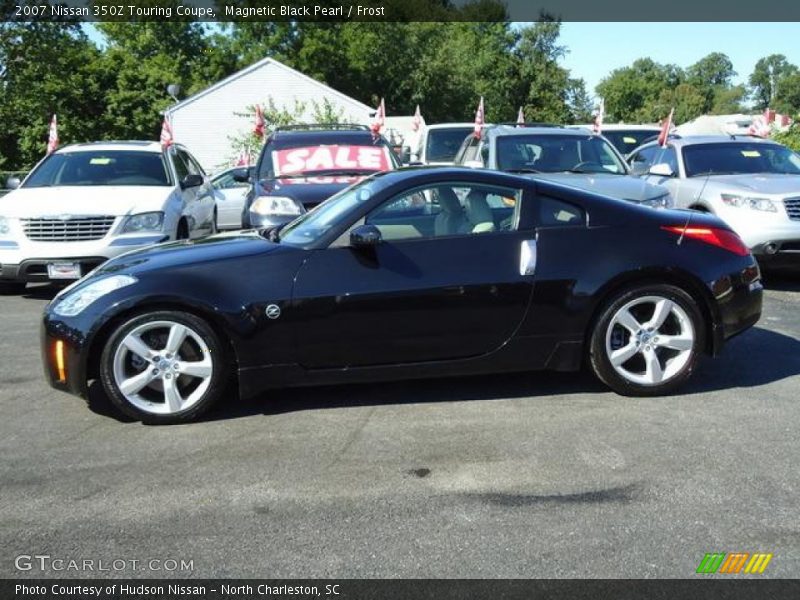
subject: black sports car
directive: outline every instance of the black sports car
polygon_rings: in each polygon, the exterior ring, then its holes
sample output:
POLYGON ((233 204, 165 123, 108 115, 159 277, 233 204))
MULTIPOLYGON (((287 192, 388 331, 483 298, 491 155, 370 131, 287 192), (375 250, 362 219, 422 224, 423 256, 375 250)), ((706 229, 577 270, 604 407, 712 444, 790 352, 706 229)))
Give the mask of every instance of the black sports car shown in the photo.
POLYGON ((627 395, 657 395, 669 393, 689 378, 701 353, 718 354, 726 339, 755 324, 761 314, 762 288, 757 264, 743 243, 719 218, 691 211, 654 210, 557 184, 502 173, 455 168, 420 168, 381 173, 354 185, 289 224, 263 232, 223 234, 201 240, 170 243, 115 258, 58 295, 45 310, 41 342, 47 377, 55 388, 86 395, 89 380, 99 379, 111 400, 123 412, 150 423, 191 420, 221 398, 231 370, 238 376, 240 394, 247 396, 274 387, 539 369, 578 370, 586 358, 597 376, 617 392, 627 395))

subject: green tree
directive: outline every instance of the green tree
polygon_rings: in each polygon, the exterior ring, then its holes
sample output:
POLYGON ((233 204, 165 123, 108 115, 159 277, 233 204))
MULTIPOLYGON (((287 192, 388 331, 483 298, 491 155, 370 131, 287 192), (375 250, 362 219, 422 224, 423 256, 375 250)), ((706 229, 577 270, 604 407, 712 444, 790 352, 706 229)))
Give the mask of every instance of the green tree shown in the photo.
POLYGON ((731 101, 731 95, 727 93, 732 87, 732 81, 736 74, 732 63, 726 54, 714 52, 701 59, 686 69, 686 82, 702 93, 705 99, 702 113, 716 112, 715 106, 719 107, 731 101), (718 104, 717 97, 724 98, 718 104))
POLYGON ((104 130, 102 117, 105 104, 105 91, 113 76, 100 65, 100 51, 89 41, 79 24, 72 22, 38 22, 28 23, 0 22, 0 144, 0 162, 10 169, 27 169, 45 155, 49 121, 52 114, 57 114, 59 119, 59 135, 62 144, 99 138, 103 136, 104 130))
POLYGON ((775 98, 782 79, 797 72, 797 67, 789 62, 783 54, 774 54, 760 59, 755 65, 754 70, 749 79, 749 84, 751 88, 755 108, 763 110, 770 106, 775 98))
POLYGON ((778 111, 783 113, 796 114, 800 111, 800 72, 793 72, 780 79, 778 83, 775 98, 774 108, 778 111))
MULTIPOLYGON (((675 65, 662 65, 648 58, 635 60, 631 66, 616 69, 600 82, 596 89, 598 95, 604 98, 607 117, 611 121, 626 121, 631 122, 652 120, 656 105, 659 104, 662 92, 675 88, 684 82, 685 77, 683 71, 675 65)), ((660 118, 667 116, 663 114, 660 118)))

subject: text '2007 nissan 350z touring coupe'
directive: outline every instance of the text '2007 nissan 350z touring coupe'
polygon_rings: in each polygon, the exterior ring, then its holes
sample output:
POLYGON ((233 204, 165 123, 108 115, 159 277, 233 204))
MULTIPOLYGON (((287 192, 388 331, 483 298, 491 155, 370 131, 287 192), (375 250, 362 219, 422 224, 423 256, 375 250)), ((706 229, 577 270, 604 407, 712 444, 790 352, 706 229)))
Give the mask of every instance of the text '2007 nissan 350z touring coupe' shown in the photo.
POLYGON ((129 415, 150 423, 180 422, 197 417, 222 397, 233 370, 238 377, 240 395, 249 397, 268 388, 540 369, 577 370, 586 361, 601 380, 621 395, 644 396, 668 394, 689 378, 701 353, 718 354, 726 339, 755 324, 761 313, 762 289, 757 263, 737 235, 717 217, 692 211, 656 210, 554 183, 502 173, 456 168, 416 168, 378 174, 346 189, 293 222, 260 233, 253 231, 169 243, 115 257, 60 294, 46 308, 41 337, 46 374, 53 387, 86 396, 89 382, 97 379, 115 406, 129 415))

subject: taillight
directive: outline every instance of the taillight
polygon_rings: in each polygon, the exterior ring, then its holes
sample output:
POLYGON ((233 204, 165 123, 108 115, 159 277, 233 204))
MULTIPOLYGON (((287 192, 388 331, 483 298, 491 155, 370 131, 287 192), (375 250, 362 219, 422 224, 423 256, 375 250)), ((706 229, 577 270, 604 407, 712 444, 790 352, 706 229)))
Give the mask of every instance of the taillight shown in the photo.
POLYGON ((720 228, 708 227, 662 226, 662 229, 683 237, 700 241, 719 247, 734 253, 740 256, 746 256, 751 252, 748 248, 737 234, 729 230, 720 228))

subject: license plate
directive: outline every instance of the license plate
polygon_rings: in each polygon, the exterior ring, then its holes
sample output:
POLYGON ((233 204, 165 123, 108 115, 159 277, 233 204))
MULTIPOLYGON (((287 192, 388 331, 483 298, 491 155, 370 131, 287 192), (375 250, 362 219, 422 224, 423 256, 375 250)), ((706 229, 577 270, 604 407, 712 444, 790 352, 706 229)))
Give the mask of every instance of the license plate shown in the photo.
POLYGON ((81 267, 79 263, 51 263, 47 265, 48 273, 48 277, 51 279, 80 279, 81 275, 81 267))

